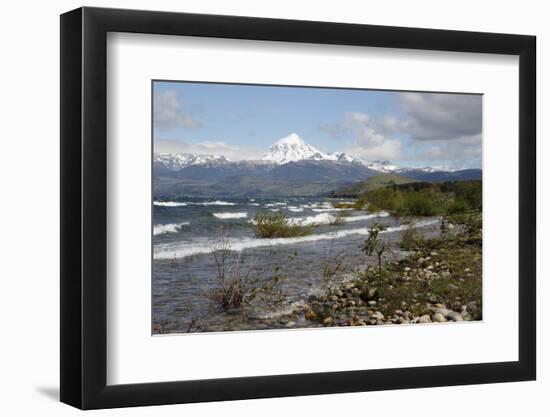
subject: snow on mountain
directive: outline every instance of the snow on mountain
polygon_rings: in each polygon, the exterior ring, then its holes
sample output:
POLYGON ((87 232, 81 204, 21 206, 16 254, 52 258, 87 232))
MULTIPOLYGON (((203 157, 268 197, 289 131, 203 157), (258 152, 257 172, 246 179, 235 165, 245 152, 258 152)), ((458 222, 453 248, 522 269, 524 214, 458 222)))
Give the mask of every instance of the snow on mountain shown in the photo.
MULTIPOLYGON (((271 145, 266 153, 262 156, 260 161, 247 161, 252 164, 267 164, 282 165, 292 162, 296 162, 305 160, 338 162, 344 164, 357 164, 362 165, 372 170, 384 173, 404 174, 417 173, 431 173, 449 170, 429 167, 419 168, 401 168, 392 164, 386 160, 375 160, 371 161, 353 157, 342 152, 323 152, 307 143, 296 132, 291 134, 279 140, 271 145)), ((213 164, 217 166, 232 163, 225 156, 219 155, 181 154, 167 153, 155 155, 155 165, 171 171, 178 171, 192 165, 213 164)))
POLYGON ((306 159, 323 159, 323 156, 321 152, 312 146, 304 142, 302 138, 295 133, 292 133, 286 137, 279 140, 269 147, 268 152, 260 159, 267 161, 272 161, 278 164, 285 164, 285 163, 298 161, 306 159))
POLYGON ((363 160, 357 160, 361 163, 367 167, 373 170, 386 173, 395 172, 399 169, 397 166, 393 165, 388 161, 386 160, 382 161, 378 160, 371 161, 363 160))
POLYGON ((230 161, 225 156, 221 155, 179 154, 168 153, 166 154, 159 154, 155 156, 154 163, 172 171, 178 171, 186 167, 193 165, 199 165, 209 163, 226 163, 230 161))
POLYGON ((399 174, 403 174, 415 171, 418 172, 431 173, 439 171, 450 171, 447 169, 438 169, 430 167, 414 168, 401 168, 395 167, 396 168, 392 172, 399 174))
POLYGON ((308 144, 295 132, 279 140, 271 145, 267 153, 263 155, 261 159, 265 161, 271 161, 280 165, 290 162, 295 162, 303 160, 346 162, 351 163, 355 160, 344 153, 330 152, 331 153, 323 152, 308 144))

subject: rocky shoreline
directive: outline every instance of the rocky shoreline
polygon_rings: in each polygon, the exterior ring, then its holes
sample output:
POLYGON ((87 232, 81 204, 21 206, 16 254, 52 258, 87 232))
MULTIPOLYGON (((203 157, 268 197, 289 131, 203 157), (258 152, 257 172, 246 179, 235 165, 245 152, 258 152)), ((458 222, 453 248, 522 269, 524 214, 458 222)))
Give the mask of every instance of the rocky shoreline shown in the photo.
POLYGON ((387 325, 440 323, 482 320, 481 279, 482 266, 481 243, 469 232, 464 230, 451 238, 434 238, 420 241, 409 257, 386 264, 382 275, 372 266, 361 272, 357 272, 355 278, 343 284, 327 288, 324 294, 311 297, 295 304, 292 313, 280 319, 279 323, 289 327, 387 325))

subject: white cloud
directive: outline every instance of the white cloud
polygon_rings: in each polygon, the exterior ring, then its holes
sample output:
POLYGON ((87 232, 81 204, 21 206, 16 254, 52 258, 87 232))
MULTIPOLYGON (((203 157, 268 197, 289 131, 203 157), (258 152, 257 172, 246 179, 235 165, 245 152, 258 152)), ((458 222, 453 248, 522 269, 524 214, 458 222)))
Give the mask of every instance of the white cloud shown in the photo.
POLYGON ((482 150, 481 138, 482 134, 482 97, 477 95, 430 93, 407 93, 399 93, 399 107, 394 115, 374 116, 361 112, 349 112, 340 123, 322 125, 321 129, 334 139, 347 144, 346 152, 352 155, 369 159, 382 159, 399 160, 412 162, 417 161, 421 164, 428 164, 432 161, 439 160, 448 161, 448 165, 456 168, 469 167, 480 167, 482 150))
POLYGON ((391 138, 390 134, 395 130, 395 127, 398 123, 396 117, 390 116, 381 118, 373 117, 368 114, 359 112, 350 112, 345 115, 342 125, 326 125, 321 128, 335 138, 352 137, 352 141, 344 151, 353 156, 371 160, 382 159, 399 159, 401 155, 401 141, 391 138))
POLYGON ((207 155, 222 155, 231 160, 254 160, 259 159, 262 154, 262 151, 254 148, 248 148, 231 145, 221 141, 205 141, 197 143, 190 143, 179 140, 155 140, 154 147, 154 153, 189 153, 207 155))
POLYGON ((181 127, 186 128, 196 128, 201 126, 200 122, 196 120, 190 115, 185 113, 180 99, 175 91, 171 90, 166 90, 154 93, 154 124, 155 128, 163 129, 163 130, 181 127))
POLYGON ((414 93, 408 92, 399 94, 400 103, 405 116, 401 124, 401 129, 410 134, 413 140, 427 141, 436 140, 455 140, 480 134, 482 129, 482 95, 476 95, 431 93, 414 93))
POLYGON ((445 161, 445 165, 452 169, 479 168, 482 164, 482 137, 480 133, 477 135, 460 137, 453 140, 414 141, 412 141, 406 151, 409 160, 426 161, 434 160, 445 161))
POLYGON ((396 160, 401 158, 401 142, 398 140, 386 140, 378 145, 365 147, 356 145, 346 148, 345 151, 349 155, 369 160, 396 160))

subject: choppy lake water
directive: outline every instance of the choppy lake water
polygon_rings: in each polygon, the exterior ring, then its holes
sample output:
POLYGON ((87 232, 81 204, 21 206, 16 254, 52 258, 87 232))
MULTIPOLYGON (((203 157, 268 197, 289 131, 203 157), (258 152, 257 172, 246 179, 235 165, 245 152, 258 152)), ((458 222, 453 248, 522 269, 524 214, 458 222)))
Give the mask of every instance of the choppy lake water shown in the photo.
MULTIPOLYGON (((401 228, 399 220, 383 212, 374 214, 355 210, 345 210, 346 215, 338 225, 331 224, 343 210, 334 208, 328 200, 323 198, 278 198, 194 199, 182 199, 154 202, 153 248, 153 333, 184 333, 188 331, 216 331, 279 328, 286 324, 278 321, 278 317, 291 311, 294 304, 324 289, 323 272, 327 266, 339 266, 339 280, 349 277, 353 269, 364 266, 366 259, 360 248, 373 222, 384 223, 387 228, 382 237, 390 241, 397 239, 401 228), (276 303, 254 303, 246 309, 225 310, 213 304, 205 294, 217 285, 217 264, 213 253, 219 254, 222 247, 228 249, 226 263, 229 271, 241 267, 241 273, 262 268, 266 274, 276 270, 283 278, 281 286, 282 298, 276 303), (259 211, 283 213, 293 221, 316 225, 312 234, 304 237, 267 239, 256 238, 250 222, 259 211)), ((439 223, 438 218, 424 218, 416 222, 417 227, 436 230, 439 223)), ((311 323, 297 323, 297 326, 311 326, 311 323)))

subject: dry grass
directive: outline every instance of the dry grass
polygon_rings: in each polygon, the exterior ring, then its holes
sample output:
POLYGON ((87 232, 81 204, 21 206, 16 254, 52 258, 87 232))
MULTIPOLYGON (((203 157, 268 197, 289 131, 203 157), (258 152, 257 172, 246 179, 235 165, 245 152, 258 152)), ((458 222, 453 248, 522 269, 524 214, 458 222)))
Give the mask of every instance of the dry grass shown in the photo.
POLYGON ((297 237, 311 234, 313 229, 313 225, 306 225, 291 222, 284 214, 278 213, 258 213, 255 217, 252 224, 256 235, 256 237, 263 238, 297 237))

